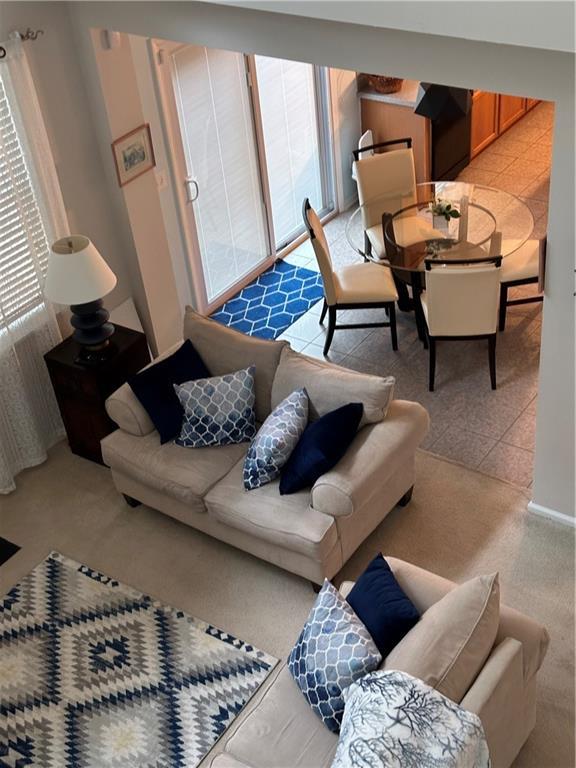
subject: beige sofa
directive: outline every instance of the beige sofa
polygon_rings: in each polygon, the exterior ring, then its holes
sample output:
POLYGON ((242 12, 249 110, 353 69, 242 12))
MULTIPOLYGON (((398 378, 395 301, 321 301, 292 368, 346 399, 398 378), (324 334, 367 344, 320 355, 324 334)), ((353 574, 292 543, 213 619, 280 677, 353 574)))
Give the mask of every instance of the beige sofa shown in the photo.
POLYGON ((228 373, 255 364, 256 418, 261 423, 275 406, 293 390, 304 385, 308 391, 312 419, 350 401, 364 402, 364 420, 345 457, 329 472, 319 478, 312 489, 281 497, 276 481, 252 491, 243 490, 242 469, 248 443, 190 450, 171 443, 161 445, 153 424, 128 385, 124 385, 109 398, 105 408, 120 428, 101 441, 104 461, 110 467, 116 487, 124 496, 155 508, 199 530, 319 584, 333 577, 358 547, 398 502, 408 502, 414 482, 415 451, 428 431, 429 420, 425 408, 415 403, 393 399, 393 379, 361 374, 295 353, 285 341, 266 341, 238 333, 187 309, 184 319, 183 336, 190 339, 213 375, 228 373))
MULTIPOLYGON (((280 663, 269 679, 202 763, 202 768, 329 768, 338 742, 337 736, 327 729, 311 709, 293 680, 285 664, 280 663)), ((492 652, 461 703, 464 708, 477 714, 482 721, 490 753, 493 768, 506 768, 510 766, 534 727, 536 714, 536 675, 546 653, 549 638, 545 628, 535 621, 509 607, 501 606, 499 629, 492 652)), ((422 613, 455 587, 454 583, 403 561, 386 557, 400 585, 422 613)), ((345 581, 340 590, 346 596, 353 584, 345 581)))

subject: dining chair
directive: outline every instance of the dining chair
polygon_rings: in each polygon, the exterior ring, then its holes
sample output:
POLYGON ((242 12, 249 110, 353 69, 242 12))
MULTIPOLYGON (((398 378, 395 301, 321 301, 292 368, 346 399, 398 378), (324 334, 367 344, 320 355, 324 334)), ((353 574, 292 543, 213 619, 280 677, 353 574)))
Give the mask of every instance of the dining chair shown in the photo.
POLYGON ((385 251, 382 227, 382 217, 384 213, 393 213, 416 202, 416 179, 411 137, 368 145, 353 151, 354 160, 353 169, 357 183, 364 232, 365 252, 367 256, 373 255, 378 259, 385 259, 385 251), (404 148, 380 152, 375 151, 398 144, 405 144, 404 148))
MULTIPOLYGON (((505 331, 507 307, 517 305, 543 301, 543 295, 539 294, 520 298, 508 299, 508 289, 514 287, 538 283, 541 260, 545 258, 546 244, 546 238, 541 239, 530 239, 508 256, 503 259, 500 278, 499 332, 505 331)), ((510 252, 514 246, 511 240, 504 241, 503 253, 510 252)))
POLYGON ((501 256, 496 256, 479 262, 426 260, 426 289, 419 295, 426 326, 429 352, 429 390, 434 392, 437 341, 459 341, 475 339, 486 339, 488 343, 490 377, 492 389, 496 389, 496 346, 501 256))
POLYGON ((324 288, 324 301, 319 323, 323 322, 328 311, 328 327, 323 352, 327 356, 335 330, 389 327, 394 352, 398 349, 395 309, 395 305, 398 295, 390 268, 384 265, 367 262, 349 265, 337 270, 334 269, 328 244, 323 227, 315 210, 311 207, 308 197, 303 202, 303 217, 305 226, 309 234, 321 274, 324 288), (337 310, 356 309, 373 309, 385 308, 389 321, 367 323, 347 324, 337 324, 337 310))
MULTIPOLYGON (((365 152, 367 156, 372 156, 374 153, 373 147, 374 143, 373 135, 372 131, 369 129, 363 133, 359 140, 358 145, 358 149, 361 152, 365 152)), ((356 181, 356 168, 353 162, 352 173, 352 178, 356 181)))

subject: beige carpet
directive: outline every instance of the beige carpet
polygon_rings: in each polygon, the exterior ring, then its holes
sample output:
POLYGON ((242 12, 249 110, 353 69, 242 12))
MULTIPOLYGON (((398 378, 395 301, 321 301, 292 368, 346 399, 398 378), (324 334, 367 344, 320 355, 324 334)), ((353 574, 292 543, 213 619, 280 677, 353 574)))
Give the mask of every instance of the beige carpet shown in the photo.
MULTIPOLYGON (((107 469, 73 456, 62 443, 53 450, 48 463, 19 475, 17 491, 0 499, 0 535, 21 545, 23 549, 0 568, 0 594, 4 593, 52 549, 86 563, 191 614, 207 620, 281 658, 289 651, 315 597, 308 582, 213 540, 145 507, 129 509, 115 492, 107 469)), ((406 509, 395 509, 347 564, 343 576, 353 579, 378 550, 403 558, 455 580, 494 570, 500 571, 503 600, 545 623, 551 634, 551 646, 540 675, 539 711, 536 729, 515 764, 524 768, 572 768, 574 764, 574 531, 525 513, 527 497, 520 489, 422 452, 419 457, 417 483, 412 503, 406 509)))

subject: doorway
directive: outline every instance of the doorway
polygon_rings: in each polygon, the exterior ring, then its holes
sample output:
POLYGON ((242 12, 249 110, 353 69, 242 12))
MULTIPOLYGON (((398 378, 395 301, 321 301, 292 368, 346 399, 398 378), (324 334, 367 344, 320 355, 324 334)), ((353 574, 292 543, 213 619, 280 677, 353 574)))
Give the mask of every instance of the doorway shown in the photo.
POLYGON ((300 207, 305 196, 311 197, 323 216, 334 210, 334 187, 327 71, 314 65, 203 47, 155 40, 155 58, 172 163, 192 277, 196 305, 201 312, 210 313, 266 269, 303 231, 300 207))

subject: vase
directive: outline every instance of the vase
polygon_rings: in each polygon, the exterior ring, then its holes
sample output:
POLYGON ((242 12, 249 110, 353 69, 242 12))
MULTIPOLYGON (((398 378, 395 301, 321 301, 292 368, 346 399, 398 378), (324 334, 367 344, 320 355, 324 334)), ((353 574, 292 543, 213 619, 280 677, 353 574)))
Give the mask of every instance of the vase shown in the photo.
POLYGON ((433 215, 433 225, 434 229, 442 233, 445 238, 449 237, 449 227, 450 223, 444 216, 440 215, 433 215))

